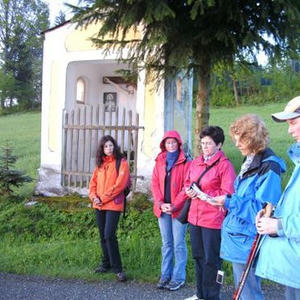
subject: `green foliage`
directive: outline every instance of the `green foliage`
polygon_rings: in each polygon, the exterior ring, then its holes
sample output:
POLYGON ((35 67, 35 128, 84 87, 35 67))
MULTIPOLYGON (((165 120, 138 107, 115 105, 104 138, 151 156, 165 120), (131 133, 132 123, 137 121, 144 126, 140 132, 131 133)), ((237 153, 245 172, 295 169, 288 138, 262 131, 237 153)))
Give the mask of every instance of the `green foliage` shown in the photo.
POLYGON ((147 209, 152 207, 152 203, 148 200, 148 195, 140 192, 135 192, 133 196, 131 201, 130 202, 130 207, 140 212, 142 212, 146 210, 147 209))
POLYGON ((286 101, 298 95, 300 91, 300 85, 299 74, 292 71, 290 60, 287 60, 275 65, 269 65, 264 68, 255 65, 250 65, 246 68, 237 66, 234 67, 234 71, 229 71, 226 65, 214 70, 214 75, 211 82, 212 86, 212 90, 211 101, 214 106, 227 107, 231 107, 237 104, 235 101, 233 89, 233 77, 235 77, 237 81, 237 86, 239 97, 239 104, 253 105, 286 101), (262 80, 269 82, 269 85, 262 85, 262 80))
POLYGON ((29 176, 34 179, 32 182, 25 184, 17 191, 25 197, 29 197, 33 192, 34 185, 36 184, 37 172, 40 162, 40 153, 41 127, 40 129, 41 121, 41 116, 40 112, 31 112, 29 113, 21 113, 3 116, 0 116, 0 145, 4 145, 7 141, 14 146, 14 152, 18 159, 16 163, 16 168, 25 172, 29 176))
POLYGON ((24 172, 19 170, 14 169, 14 166, 17 160, 16 156, 12 155, 12 149, 7 142, 6 146, 3 146, 2 149, 3 152, 2 155, 0 153, 0 191, 2 195, 12 195, 13 191, 13 187, 17 187, 17 188, 21 186, 26 182, 31 182, 32 178, 28 176, 26 176, 24 172))
POLYGON ((41 100, 42 43, 43 39, 40 33, 48 27, 49 23, 48 19, 49 15, 48 7, 42 0, 1 0, 0 5, 0 45, 3 50, 0 54, 0 58, 2 63, 1 68, 2 73, 6 76, 12 76, 13 80, 9 80, 10 85, 2 89, 6 92, 1 96, 3 105, 3 99, 17 99, 22 109, 31 109, 36 107, 41 100))

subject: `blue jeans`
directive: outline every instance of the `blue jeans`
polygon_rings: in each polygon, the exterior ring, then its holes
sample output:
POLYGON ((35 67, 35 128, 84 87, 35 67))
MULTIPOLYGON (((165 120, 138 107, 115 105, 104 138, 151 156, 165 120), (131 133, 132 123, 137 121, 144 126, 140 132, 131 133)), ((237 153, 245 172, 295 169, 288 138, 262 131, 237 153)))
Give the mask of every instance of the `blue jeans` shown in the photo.
MULTIPOLYGON (((255 276, 255 270, 252 266, 249 271, 247 279, 241 294, 240 299, 243 300, 247 300, 251 299, 256 300, 262 300, 264 299, 261 287, 261 278, 257 276, 255 276)), ((236 288, 238 284, 242 274, 245 266, 244 264, 236 263, 232 263, 233 268, 233 272, 235 287, 236 288)))
POLYGON ((162 213, 160 218, 158 219, 160 231, 162 239, 162 251, 161 274, 161 278, 166 279, 170 279, 173 281, 185 281, 186 277, 187 250, 185 236, 187 224, 181 224, 178 220, 173 218, 169 214, 162 213), (174 259, 174 265, 173 262, 173 257, 174 259))
POLYGON ((298 289, 286 286, 285 299, 288 300, 300 300, 300 289, 298 289))

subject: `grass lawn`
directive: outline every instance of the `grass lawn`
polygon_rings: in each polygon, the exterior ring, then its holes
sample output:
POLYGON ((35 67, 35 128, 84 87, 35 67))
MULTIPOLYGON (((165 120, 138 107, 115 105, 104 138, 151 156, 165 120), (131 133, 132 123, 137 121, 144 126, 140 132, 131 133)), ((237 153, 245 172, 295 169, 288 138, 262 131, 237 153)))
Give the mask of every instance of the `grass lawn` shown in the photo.
POLYGON ((243 159, 243 158, 232 142, 229 136, 229 127, 232 121, 244 114, 250 113, 254 113, 260 116, 265 122, 270 134, 270 146, 275 153, 285 160, 289 169, 283 176, 283 185, 285 186, 289 177, 290 177, 293 167, 286 153, 288 148, 294 141, 287 133, 288 128, 286 123, 278 123, 273 121, 271 117, 271 113, 282 111, 285 107, 285 103, 277 103, 261 106, 243 106, 236 108, 225 108, 211 109, 210 125, 220 125, 224 130, 226 135, 225 142, 223 149, 234 165, 237 172, 238 172, 243 159))
MULTIPOLYGON (((42 203, 29 209, 22 204, 2 202, 0 195, 0 271, 24 274, 32 274, 95 280, 99 280, 99 276, 92 273, 99 261, 99 247, 98 236, 92 209, 87 209, 71 213, 50 207, 42 203)), ((120 246, 124 264, 130 278, 137 280, 155 282, 158 278, 160 266, 160 237, 156 219, 153 215, 151 209, 142 212, 131 212, 125 222, 124 228, 119 228, 120 246)), ((33 112, 0 117, 0 147, 8 141, 14 147, 14 154, 18 156, 16 168, 23 170, 32 177, 37 179, 37 171, 40 161, 40 113, 33 112)), ((211 109, 211 115, 210 124, 220 126, 225 130, 226 136, 224 151, 233 162, 238 172, 243 158, 230 140, 228 130, 229 126, 233 120, 245 113, 256 113, 264 119, 270 132, 271 148, 288 163, 288 172, 283 178, 284 186, 292 170, 292 164, 287 160, 286 150, 293 141, 287 134, 287 124, 276 123, 271 120, 270 113, 282 110, 285 104, 279 103, 262 106, 246 106, 235 108, 225 108, 211 109)), ((26 199, 31 196, 36 181, 25 185, 17 191, 26 199)), ((193 261, 189 258, 188 265, 188 281, 194 280, 193 261)), ((230 267, 225 264, 226 274, 230 274, 230 267)), ((111 275, 107 274, 103 278, 110 279, 111 275)))
POLYGON ((26 174, 35 179, 32 183, 26 184, 19 191, 26 197, 31 194, 37 179, 37 168, 39 167, 40 159, 40 132, 41 128, 40 124, 41 120, 41 114, 38 112, 29 112, 27 113, 22 113, 4 116, 0 116, 0 147, 4 146, 8 142, 12 146, 14 155, 17 155, 18 159, 16 164, 16 168, 26 172, 26 174))

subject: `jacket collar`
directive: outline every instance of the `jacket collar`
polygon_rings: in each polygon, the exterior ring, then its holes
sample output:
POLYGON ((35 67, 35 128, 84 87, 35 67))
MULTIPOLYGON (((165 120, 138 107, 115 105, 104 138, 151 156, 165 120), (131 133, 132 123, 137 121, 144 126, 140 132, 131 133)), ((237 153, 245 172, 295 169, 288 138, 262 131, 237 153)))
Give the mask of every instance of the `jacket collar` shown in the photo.
POLYGON ((108 163, 114 161, 115 159, 114 155, 110 155, 112 156, 105 156, 103 157, 103 161, 104 163, 108 163))
MULTIPOLYGON (((258 153, 254 156, 253 160, 248 169, 243 175, 243 178, 250 174, 252 174, 254 170, 256 170, 261 166, 262 162, 268 158, 269 157, 273 155, 275 155, 273 151, 269 148, 266 148, 266 149, 258 153)), ((245 157, 243 161, 245 161, 246 157, 245 157)))
MULTIPOLYGON (((185 162, 187 159, 185 155, 183 150, 180 150, 178 158, 176 161, 174 165, 180 164, 185 162)), ((156 159, 156 161, 163 160, 165 163, 166 161, 167 152, 166 151, 162 151, 164 152, 159 153, 156 159)))
POLYGON ((300 142, 296 143, 294 143, 289 149, 287 153, 288 153, 288 155, 295 165, 296 165, 300 164, 300 142))
POLYGON ((217 160, 221 160, 225 158, 225 156, 223 152, 224 151, 219 150, 212 158, 205 162, 204 159, 203 155, 202 155, 197 158, 196 159, 196 164, 199 165, 205 165, 209 166, 213 164, 217 160))

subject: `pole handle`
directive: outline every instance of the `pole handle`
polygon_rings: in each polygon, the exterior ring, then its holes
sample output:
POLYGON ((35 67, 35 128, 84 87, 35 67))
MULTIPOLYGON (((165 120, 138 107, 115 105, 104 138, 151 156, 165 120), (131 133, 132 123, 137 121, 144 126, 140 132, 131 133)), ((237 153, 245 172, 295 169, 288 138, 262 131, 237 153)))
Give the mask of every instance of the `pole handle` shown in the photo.
POLYGON ((263 211, 263 216, 268 217, 270 217, 271 216, 273 212, 273 208, 272 204, 268 202, 264 208, 263 211))

